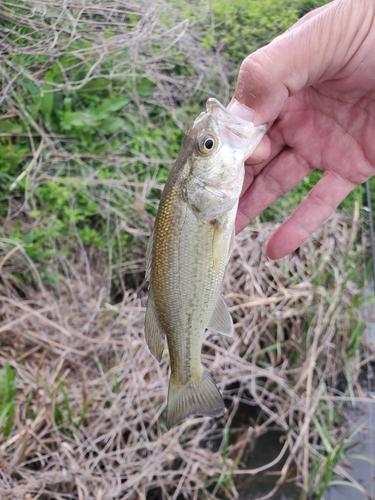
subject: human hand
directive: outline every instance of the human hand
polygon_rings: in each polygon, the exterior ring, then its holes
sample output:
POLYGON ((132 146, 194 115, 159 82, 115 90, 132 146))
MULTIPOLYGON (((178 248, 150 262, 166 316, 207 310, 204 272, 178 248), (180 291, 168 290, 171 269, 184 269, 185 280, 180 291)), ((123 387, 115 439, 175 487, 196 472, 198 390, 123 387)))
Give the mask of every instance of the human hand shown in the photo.
POLYGON ((364 182, 375 173, 375 0, 336 0, 309 13, 284 34, 246 58, 241 67, 234 97, 229 106, 233 112, 247 119, 248 113, 246 106, 255 111, 256 125, 266 122, 271 124, 269 131, 253 155, 245 164, 245 181, 237 215, 236 230, 240 231, 255 217, 283 194, 291 190, 313 169, 324 170, 324 175, 288 219, 277 229, 268 242, 267 253, 273 259, 283 257, 300 246, 336 208, 355 186, 364 182))

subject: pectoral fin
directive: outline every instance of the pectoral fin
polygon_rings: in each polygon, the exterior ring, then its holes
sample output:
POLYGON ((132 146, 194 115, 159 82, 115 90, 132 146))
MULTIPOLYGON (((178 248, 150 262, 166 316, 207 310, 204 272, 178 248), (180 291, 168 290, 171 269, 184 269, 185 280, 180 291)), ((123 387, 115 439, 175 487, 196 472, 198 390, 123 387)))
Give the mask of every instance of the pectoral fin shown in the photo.
POLYGON ((232 318, 224 301, 221 295, 219 295, 213 314, 209 323, 208 328, 218 333, 220 333, 226 336, 231 337, 233 336, 233 323, 232 318))
POLYGON ((227 258, 227 260, 226 264, 228 264, 229 260, 233 250, 235 237, 235 227, 233 227, 233 231, 232 232, 230 241, 229 246, 227 258))
POLYGON ((214 231, 212 245, 212 255, 214 268, 217 274, 218 272, 219 274, 224 254, 226 249, 225 246, 225 232, 221 226, 216 222, 214 226, 214 231))
POLYGON ((219 274, 225 252, 227 254, 226 257, 225 265, 227 265, 231 254, 233 249, 235 235, 235 231, 234 227, 229 244, 228 248, 227 246, 228 244, 226 240, 226 232, 225 228, 221 226, 217 221, 214 226, 214 231, 212 245, 212 253, 214 268, 217 274, 218 272, 219 274))
POLYGON ((156 312, 152 288, 150 288, 148 301, 145 319, 145 335, 148 346, 151 352, 156 358, 159 362, 161 360, 164 348, 165 342, 165 333, 161 326, 156 312))

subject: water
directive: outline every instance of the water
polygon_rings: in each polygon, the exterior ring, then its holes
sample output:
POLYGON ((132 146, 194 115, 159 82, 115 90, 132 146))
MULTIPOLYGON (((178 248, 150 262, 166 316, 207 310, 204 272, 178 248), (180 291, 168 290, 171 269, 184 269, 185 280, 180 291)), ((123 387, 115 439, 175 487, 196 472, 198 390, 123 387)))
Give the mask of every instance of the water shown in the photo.
MULTIPOLYGON (((360 409, 349 410, 349 417, 352 422, 352 433, 361 426, 361 430, 356 434, 349 448, 346 452, 346 456, 359 455, 375 462, 375 398, 373 404, 369 403, 360 409)), ((248 475, 240 475, 235 477, 235 482, 239 495, 239 500, 255 500, 271 492, 279 476, 274 473, 280 471, 285 462, 286 456, 277 465, 263 473, 252 476, 248 475)), ((283 445, 280 441, 281 433, 275 431, 269 432, 258 439, 251 457, 246 464, 246 468, 257 468, 274 460, 280 452, 283 445)), ((341 465, 365 490, 375 500, 375 465, 368 461, 357 458, 352 458, 341 465)), ((324 500, 362 500, 367 498, 364 494, 350 486, 332 486, 324 494, 324 500)), ((275 500, 299 500, 301 491, 293 482, 283 485, 271 498, 275 500)), ((296 472, 292 470, 291 475, 296 472)), ((338 476, 336 479, 342 481, 338 476)))
MULTIPOLYGON (((279 476, 272 474, 281 469, 285 462, 286 455, 277 465, 267 470, 267 473, 261 473, 254 475, 241 475, 235 476, 235 482, 239 495, 240 500, 255 500, 270 493, 274 487, 279 476)), ((269 463, 275 459, 281 451, 283 444, 280 440, 283 434, 275 431, 271 431, 266 434, 258 438, 254 451, 251 458, 246 464, 246 468, 254 469, 260 467, 269 463)), ((299 500, 300 491, 292 482, 282 485, 278 491, 271 497, 275 500, 299 500)))
MULTIPOLYGON (((365 490, 373 498, 375 498, 375 399, 373 403, 366 404, 365 410, 351 410, 349 413, 350 417, 355 424, 353 426, 353 431, 357 428, 362 426, 361 431, 356 434, 353 440, 356 444, 347 451, 346 455, 359 455, 363 457, 372 460, 374 463, 358 458, 351 458, 349 460, 351 467, 343 467, 365 490)), ((330 488, 324 496, 326 500, 362 500, 366 498, 362 493, 351 487, 347 486, 335 486, 330 488)))
MULTIPOLYGON (((362 486, 370 497, 375 499, 375 391, 375 381, 372 373, 368 373, 368 378, 364 384, 368 394, 373 401, 361 406, 361 409, 355 409, 349 410, 349 417, 352 422, 351 432, 355 433, 356 429, 362 429, 355 436, 353 440, 354 446, 349 449, 346 453, 347 456, 354 455, 362 456, 362 459, 354 458, 349 458, 349 467, 343 467, 351 476, 355 480, 362 486)), ((359 491, 349 486, 335 486, 330 488, 325 495, 325 500, 362 500, 367 497, 359 491)), ((367 323, 364 335, 368 343, 374 345, 375 343, 375 310, 373 300, 362 306, 362 313, 367 323)), ((373 293, 368 284, 365 290, 365 296, 369 296, 373 293)))
MULTIPOLYGON (((373 402, 368 402, 356 409, 349 409, 348 413, 351 424, 351 434, 356 433, 345 454, 348 460, 340 464, 347 473, 364 488, 369 497, 350 486, 336 485, 329 488, 324 494, 324 500, 362 500, 366 498, 375 498, 375 391, 375 379, 368 379, 365 383, 369 399, 373 398, 373 402), (351 455, 357 455, 357 457, 350 458, 351 455)), ((239 500, 256 500, 266 495, 272 491, 279 476, 274 473, 280 471, 286 461, 286 455, 277 465, 263 473, 252 476, 248 475, 240 475, 235 477, 235 482, 239 495, 239 500)), ((246 468, 252 469, 257 468, 269 463, 277 457, 283 445, 280 441, 281 434, 277 432, 269 432, 258 439, 251 457, 246 463, 246 468)), ((375 309, 373 303, 368 303, 362 310, 367 322, 366 330, 364 333, 369 343, 375 343, 375 309)), ((299 500, 301 491, 293 482, 283 485, 271 498, 275 500, 299 500)), ((343 481, 342 477, 334 477, 333 480, 343 481)))

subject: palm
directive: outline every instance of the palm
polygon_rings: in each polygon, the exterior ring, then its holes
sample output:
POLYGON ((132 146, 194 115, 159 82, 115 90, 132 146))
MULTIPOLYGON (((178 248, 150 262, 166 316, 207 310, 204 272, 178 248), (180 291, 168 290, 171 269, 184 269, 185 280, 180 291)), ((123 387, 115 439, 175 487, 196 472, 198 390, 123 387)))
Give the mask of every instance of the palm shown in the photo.
POLYGON ((280 152, 286 145, 291 148, 290 153, 298 163, 304 163, 312 169, 319 169, 329 172, 336 172, 340 177, 356 184, 363 182, 375 172, 375 150, 373 146, 373 141, 375 130, 375 94, 361 93, 354 96, 349 93, 309 88, 289 100, 284 113, 275 128, 281 140, 277 146, 280 152), (368 132, 372 128, 372 134, 365 134, 365 126, 368 132))
POLYGON ((375 174, 375 92, 357 92, 334 90, 327 88, 313 87, 305 89, 287 100, 282 111, 268 133, 270 150, 270 156, 267 161, 257 165, 246 165, 246 175, 243 196, 240 201, 239 212, 237 219, 237 230, 242 229, 247 222, 296 185, 313 169, 319 169, 325 172, 323 177, 291 216, 284 223, 269 241, 268 252, 272 258, 288 253, 301 244, 335 209, 354 187, 375 174))

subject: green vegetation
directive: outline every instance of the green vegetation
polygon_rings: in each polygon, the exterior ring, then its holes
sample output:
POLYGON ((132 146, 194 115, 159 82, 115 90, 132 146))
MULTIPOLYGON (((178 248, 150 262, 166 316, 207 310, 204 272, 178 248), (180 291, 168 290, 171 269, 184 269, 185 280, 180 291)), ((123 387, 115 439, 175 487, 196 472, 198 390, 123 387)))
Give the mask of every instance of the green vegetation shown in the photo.
POLYGON ((222 52, 227 62, 236 72, 243 60, 251 53, 270 42, 274 38, 288 29, 299 18, 299 11, 298 4, 291 0, 270 0, 246 2, 242 0, 213 0, 211 6, 213 13, 214 29, 208 31, 206 26, 203 44, 208 49, 213 48, 222 52))
POLYGON ((0 433, 4 433, 5 436, 9 436, 13 428, 14 412, 15 405, 14 402, 14 397, 16 390, 16 379, 14 371, 7 362, 4 367, 0 371, 0 433))

